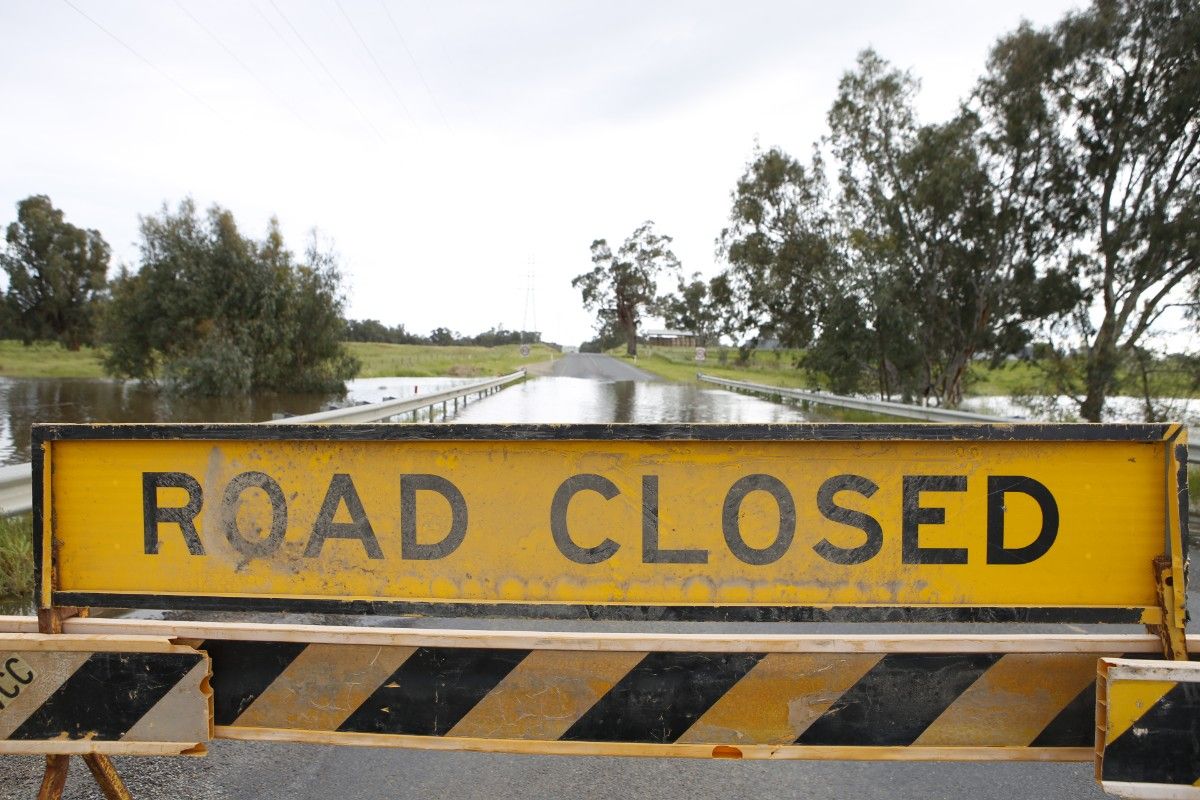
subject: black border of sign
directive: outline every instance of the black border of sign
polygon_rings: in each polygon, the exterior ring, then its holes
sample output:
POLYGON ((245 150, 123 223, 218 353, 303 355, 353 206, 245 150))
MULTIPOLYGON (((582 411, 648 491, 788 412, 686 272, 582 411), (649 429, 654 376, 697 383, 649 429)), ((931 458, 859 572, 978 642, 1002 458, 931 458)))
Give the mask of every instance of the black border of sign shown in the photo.
MULTIPOLYGON (((340 425, 298 424, 71 424, 37 423, 32 426, 33 516, 36 597, 41 604, 43 580, 44 442, 80 440, 460 441, 833 441, 1142 442, 1148 444, 1170 444, 1182 430, 1178 424, 996 423, 966 424, 904 423, 670 424, 520 424, 504 425, 377 423, 340 425)), ((939 606, 721 606, 383 601, 294 598, 226 597, 52 591, 51 600, 57 606, 93 606, 175 610, 288 612, 369 615, 408 613, 449 617, 509 617, 630 621, 811 622, 950 622, 1105 623, 1136 624, 1142 620, 1143 607, 939 606)), ((1179 496, 1186 497, 1187 468, 1179 470, 1179 496)), ((1186 548, 1186 514, 1181 511, 1181 537, 1186 548)))

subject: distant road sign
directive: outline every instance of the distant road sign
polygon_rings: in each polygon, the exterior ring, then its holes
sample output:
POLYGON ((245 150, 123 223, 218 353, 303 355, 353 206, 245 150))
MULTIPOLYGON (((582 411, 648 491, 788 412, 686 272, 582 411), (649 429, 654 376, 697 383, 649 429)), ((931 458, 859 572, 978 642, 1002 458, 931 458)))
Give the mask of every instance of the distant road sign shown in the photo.
MULTIPOLYGON (((1163 621, 1149 564, 1167 554, 1182 572, 1183 430, 1177 425, 836 425, 462 426, 39 425, 33 428, 41 602, 72 605, 534 614, 562 616, 777 620, 848 619, 1163 621)), ((1182 607, 1182 581, 1176 581, 1176 603, 1182 607)))
POLYGON ((207 683, 211 668, 205 653, 161 639, 0 633, 0 753, 96 753, 162 755, 202 753, 210 737, 211 693, 207 683))
POLYGON ((695 362, 704 362, 706 359, 706 348, 702 347, 695 347, 695 362))
POLYGON ((520 347, 520 355, 523 357, 528 357, 531 352, 531 347, 527 344, 522 344, 520 347))

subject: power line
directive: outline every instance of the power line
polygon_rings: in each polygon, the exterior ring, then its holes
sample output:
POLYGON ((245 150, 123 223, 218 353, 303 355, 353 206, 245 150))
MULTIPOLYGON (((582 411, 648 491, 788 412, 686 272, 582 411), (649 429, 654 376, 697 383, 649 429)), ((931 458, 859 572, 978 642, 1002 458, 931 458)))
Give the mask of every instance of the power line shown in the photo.
POLYGON ((307 127, 311 127, 308 123, 295 109, 292 105, 284 100, 253 70, 228 46, 220 38, 189 10, 184 5, 181 0, 175 0, 176 6, 223 50, 248 74, 280 105, 290 112, 299 122, 307 127))
POLYGON ((110 31, 69 0, 63 0, 63 2, 124 48, 139 60, 192 99, 202 105, 219 118, 224 118, 215 108, 202 98, 155 64, 123 40, 110 31))
POLYGON ((356 111, 371 130, 378 136, 381 141, 386 141, 379 130, 361 108, 354 100, 325 64, 302 36, 290 20, 279 8, 274 0, 269 0, 271 5, 287 25, 302 45, 310 54, 331 81, 347 101, 356 111))
POLYGON ((316 75, 311 66, 294 46, 279 30, 266 14, 259 7, 257 3, 251 0, 250 5, 263 20, 281 42, 285 45, 308 72, 316 78, 316 75))
POLYGON ((403 100, 398 90, 362 36, 345 10, 340 0, 334 0, 339 10, 357 39, 382 77, 389 87, 403 113, 415 123, 415 118, 403 100))
POLYGON ((383 8, 387 17, 401 44, 413 65, 415 71, 417 75, 429 96, 432 103, 443 123, 449 129, 451 127, 440 106, 434 93, 426 80, 412 51, 409 47, 399 27, 384 0, 378 0, 383 8))

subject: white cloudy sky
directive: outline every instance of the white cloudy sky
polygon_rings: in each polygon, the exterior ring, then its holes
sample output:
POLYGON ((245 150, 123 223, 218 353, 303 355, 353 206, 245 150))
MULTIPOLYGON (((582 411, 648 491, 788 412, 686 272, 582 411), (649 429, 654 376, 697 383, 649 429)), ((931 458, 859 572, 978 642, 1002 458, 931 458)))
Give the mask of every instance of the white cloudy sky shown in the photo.
POLYGON ((757 140, 803 155, 820 134, 840 75, 867 45, 922 78, 921 113, 929 120, 949 114, 980 72, 991 42, 1022 19, 1047 25, 1076 4, 1059 0, 844 2, 432 2, 428 0, 0 0, 0 224, 13 218, 19 198, 47 193, 73 223, 102 230, 120 262, 136 265, 137 217, 186 196, 231 208, 246 231, 258 235, 275 214, 296 250, 314 225, 337 245, 346 275, 350 317, 375 318, 423 333, 440 324, 470 334, 497 324, 516 329, 524 323, 527 274, 534 272, 536 324, 550 340, 572 343, 591 336, 591 322, 568 281, 587 268, 592 239, 621 240, 644 218, 672 236, 686 271, 716 272, 713 241, 726 219, 730 191, 757 140))

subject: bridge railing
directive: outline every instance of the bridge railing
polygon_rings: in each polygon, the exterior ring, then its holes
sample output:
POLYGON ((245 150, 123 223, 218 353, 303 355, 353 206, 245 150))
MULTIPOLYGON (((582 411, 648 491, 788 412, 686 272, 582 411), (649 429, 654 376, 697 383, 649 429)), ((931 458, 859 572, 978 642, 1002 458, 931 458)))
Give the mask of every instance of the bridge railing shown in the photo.
MULTIPOLYGON (((923 406, 866 398, 839 395, 826 392, 805 390, 734 380, 697 372, 697 379, 702 382, 720 386, 727 389, 764 395, 784 397, 795 400, 889 416, 933 422, 1009 422, 1028 421, 1013 417, 998 416, 943 408, 923 406)), ((1200 463, 1200 441, 1188 445, 1188 458, 1191 463, 1200 463)))

